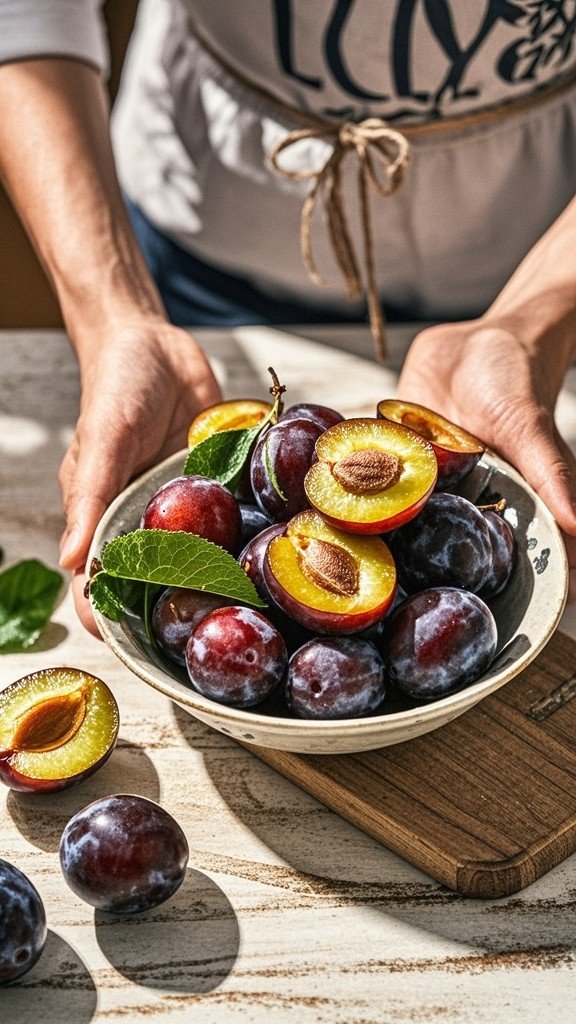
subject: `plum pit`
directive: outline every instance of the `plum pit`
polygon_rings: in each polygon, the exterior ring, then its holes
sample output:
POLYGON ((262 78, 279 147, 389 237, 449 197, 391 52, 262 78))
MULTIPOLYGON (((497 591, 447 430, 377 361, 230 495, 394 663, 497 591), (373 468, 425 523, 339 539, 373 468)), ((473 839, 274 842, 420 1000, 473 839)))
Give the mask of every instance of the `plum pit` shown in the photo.
POLYGON ((116 742, 119 723, 118 709, 114 696, 102 680, 80 670, 68 668, 55 668, 37 672, 16 681, 0 693, 0 780, 14 790, 53 792, 81 781, 104 763, 110 755, 116 742))

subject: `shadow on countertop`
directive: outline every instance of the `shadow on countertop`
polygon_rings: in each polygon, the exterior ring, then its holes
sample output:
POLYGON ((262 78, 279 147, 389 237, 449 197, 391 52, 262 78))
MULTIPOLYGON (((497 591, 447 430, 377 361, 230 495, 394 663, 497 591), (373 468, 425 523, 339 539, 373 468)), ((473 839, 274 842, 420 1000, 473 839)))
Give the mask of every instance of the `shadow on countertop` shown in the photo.
POLYGON ((123 976, 136 984, 172 992, 195 994, 207 993, 218 987, 232 971, 239 951, 240 931, 235 911, 224 893, 212 879, 200 871, 189 869, 181 887, 169 901, 146 913, 125 917, 95 911, 96 938, 104 956, 123 976))

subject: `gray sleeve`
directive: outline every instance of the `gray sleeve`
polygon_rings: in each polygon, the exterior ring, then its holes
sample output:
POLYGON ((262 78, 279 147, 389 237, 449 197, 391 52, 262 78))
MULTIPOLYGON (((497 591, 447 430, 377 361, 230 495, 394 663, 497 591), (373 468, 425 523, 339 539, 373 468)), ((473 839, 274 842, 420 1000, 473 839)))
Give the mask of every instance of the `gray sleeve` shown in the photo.
POLYGON ((49 56, 73 57, 91 63, 105 76, 108 71, 108 48, 105 28, 101 12, 102 0, 0 0, 0 63, 36 57, 49 56))

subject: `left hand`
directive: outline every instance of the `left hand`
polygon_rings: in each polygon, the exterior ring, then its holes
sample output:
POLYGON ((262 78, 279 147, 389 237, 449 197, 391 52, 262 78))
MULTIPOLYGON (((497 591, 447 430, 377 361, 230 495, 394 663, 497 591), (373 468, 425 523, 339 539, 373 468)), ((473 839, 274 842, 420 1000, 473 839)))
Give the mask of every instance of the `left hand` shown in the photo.
POLYGON ((432 408, 474 434, 517 469, 545 502, 563 531, 570 565, 571 599, 576 599, 576 458, 558 433, 554 420, 555 405, 572 353, 572 345, 553 336, 535 341, 520 337, 519 329, 505 323, 481 318, 474 321, 435 326, 420 333, 412 343, 398 385, 398 397, 432 408))

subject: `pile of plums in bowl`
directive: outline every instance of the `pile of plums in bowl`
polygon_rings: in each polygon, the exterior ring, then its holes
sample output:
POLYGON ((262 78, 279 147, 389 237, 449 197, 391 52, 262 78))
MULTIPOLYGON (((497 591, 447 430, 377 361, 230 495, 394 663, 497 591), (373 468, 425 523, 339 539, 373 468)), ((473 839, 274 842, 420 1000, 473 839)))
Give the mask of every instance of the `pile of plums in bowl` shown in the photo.
MULTIPOLYGON (((131 486, 101 523, 93 553, 118 532, 130 528, 192 531, 235 555, 267 607, 259 610, 202 591, 169 586, 158 598, 150 618, 154 651, 135 622, 99 623, 110 646, 138 675, 220 730, 264 746, 320 753, 364 749, 400 741, 444 723, 516 673, 543 645, 556 624, 565 600, 565 562, 561 539, 550 514, 513 469, 485 452, 481 441, 428 409, 394 400, 381 401, 375 417, 345 419, 335 410, 307 403, 288 408, 258 436, 234 494, 223 485, 199 475, 175 475, 177 455, 131 486), (535 530, 534 545, 544 544, 557 569, 544 620, 534 595, 538 579, 526 556, 527 528, 535 530), (477 490, 474 502, 464 494, 477 490)), ((270 413, 266 402, 224 402, 200 414, 190 428, 190 447, 219 431, 254 425, 270 413)))

